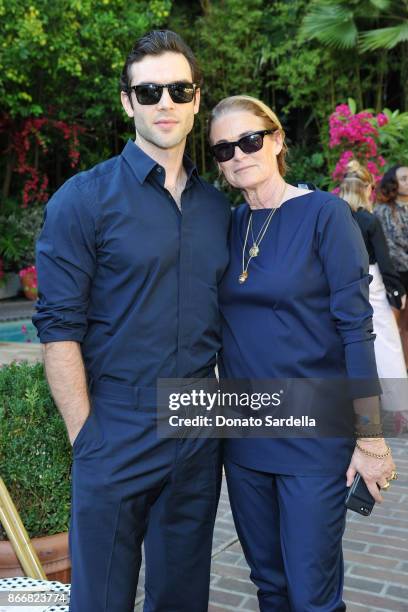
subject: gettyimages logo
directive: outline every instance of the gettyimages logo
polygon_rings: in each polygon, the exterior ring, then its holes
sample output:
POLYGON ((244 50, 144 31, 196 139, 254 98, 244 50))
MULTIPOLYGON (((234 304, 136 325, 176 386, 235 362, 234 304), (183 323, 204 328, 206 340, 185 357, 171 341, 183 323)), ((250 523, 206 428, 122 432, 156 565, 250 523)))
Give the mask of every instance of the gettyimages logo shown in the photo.
POLYGON ((238 407, 249 408, 253 410, 258 410, 263 407, 278 406, 281 404, 281 395, 283 391, 270 394, 268 393, 252 393, 224 392, 220 390, 212 393, 202 389, 198 390, 195 389, 188 392, 176 393, 169 394, 169 410, 178 410, 181 408, 196 407, 200 407, 208 411, 210 411, 217 407, 238 407))

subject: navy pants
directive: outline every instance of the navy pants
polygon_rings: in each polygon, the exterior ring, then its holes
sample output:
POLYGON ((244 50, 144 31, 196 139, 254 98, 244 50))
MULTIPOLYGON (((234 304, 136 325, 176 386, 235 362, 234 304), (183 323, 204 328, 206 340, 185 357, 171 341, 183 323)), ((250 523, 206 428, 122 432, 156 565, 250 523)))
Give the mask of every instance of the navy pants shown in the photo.
POLYGON ((261 472, 227 462, 225 468, 231 505, 236 527, 251 573, 251 579, 258 588, 258 599, 261 612, 335 612, 347 609, 342 599, 343 579, 343 559, 341 541, 344 532, 346 510, 344 504, 346 493, 346 476, 294 476, 261 472))
POLYGON ((207 612, 212 538, 221 482, 220 446, 218 440, 196 439, 175 440, 159 439, 156 434, 155 409, 138 402, 132 388, 112 383, 103 383, 92 393, 92 411, 73 444, 72 503, 70 535, 70 549, 72 564, 72 578, 70 612, 133 612, 141 560, 141 547, 144 540, 146 565, 144 612, 207 612))

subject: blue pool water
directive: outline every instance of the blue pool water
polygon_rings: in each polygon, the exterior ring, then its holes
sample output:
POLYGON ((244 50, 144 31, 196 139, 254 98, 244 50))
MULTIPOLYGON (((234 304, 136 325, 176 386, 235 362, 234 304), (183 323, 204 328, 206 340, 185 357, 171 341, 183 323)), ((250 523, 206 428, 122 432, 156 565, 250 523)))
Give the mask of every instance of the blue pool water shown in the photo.
POLYGON ((0 322, 0 342, 36 343, 39 343, 36 330, 29 318, 25 320, 21 320, 8 322, 0 322))

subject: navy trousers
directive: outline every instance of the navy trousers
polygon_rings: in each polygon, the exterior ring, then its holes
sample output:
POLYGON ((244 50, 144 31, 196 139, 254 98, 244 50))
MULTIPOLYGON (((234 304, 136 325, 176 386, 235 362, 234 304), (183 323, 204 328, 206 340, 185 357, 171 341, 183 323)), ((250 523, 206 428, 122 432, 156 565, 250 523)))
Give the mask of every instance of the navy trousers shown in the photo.
POLYGON ((346 476, 296 476, 259 472, 227 461, 225 468, 230 499, 235 524, 251 573, 251 579, 258 588, 258 599, 261 612, 335 612, 347 609, 342 599, 343 579, 343 559, 341 542, 344 531, 346 510, 344 504, 346 493, 346 476))
POLYGON ((144 612, 207 612, 208 604, 212 537, 221 483, 220 445, 218 440, 196 439, 175 440, 159 439, 156 434, 155 409, 138 401, 134 389, 113 383, 99 384, 92 396, 92 411, 73 444, 72 503, 70 535, 70 549, 72 564, 72 578, 70 612, 133 612, 141 560, 141 547, 144 540, 146 567, 144 612))

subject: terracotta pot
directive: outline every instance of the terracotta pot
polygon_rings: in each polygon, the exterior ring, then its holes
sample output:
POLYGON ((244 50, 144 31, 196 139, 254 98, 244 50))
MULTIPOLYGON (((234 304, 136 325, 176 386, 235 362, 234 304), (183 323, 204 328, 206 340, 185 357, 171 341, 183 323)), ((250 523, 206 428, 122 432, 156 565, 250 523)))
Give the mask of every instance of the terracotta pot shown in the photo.
POLYGON ((36 300, 38 296, 37 281, 37 276, 36 272, 28 272, 24 276, 20 277, 21 285, 23 289, 25 297, 31 300, 36 300))
MULTIPOLYGON (((54 580, 66 584, 71 582, 71 566, 68 547, 68 533, 65 532, 54 535, 35 538, 31 540, 46 574, 49 580, 54 580)), ((23 576, 25 575, 9 541, 0 541, 0 578, 23 576)))

